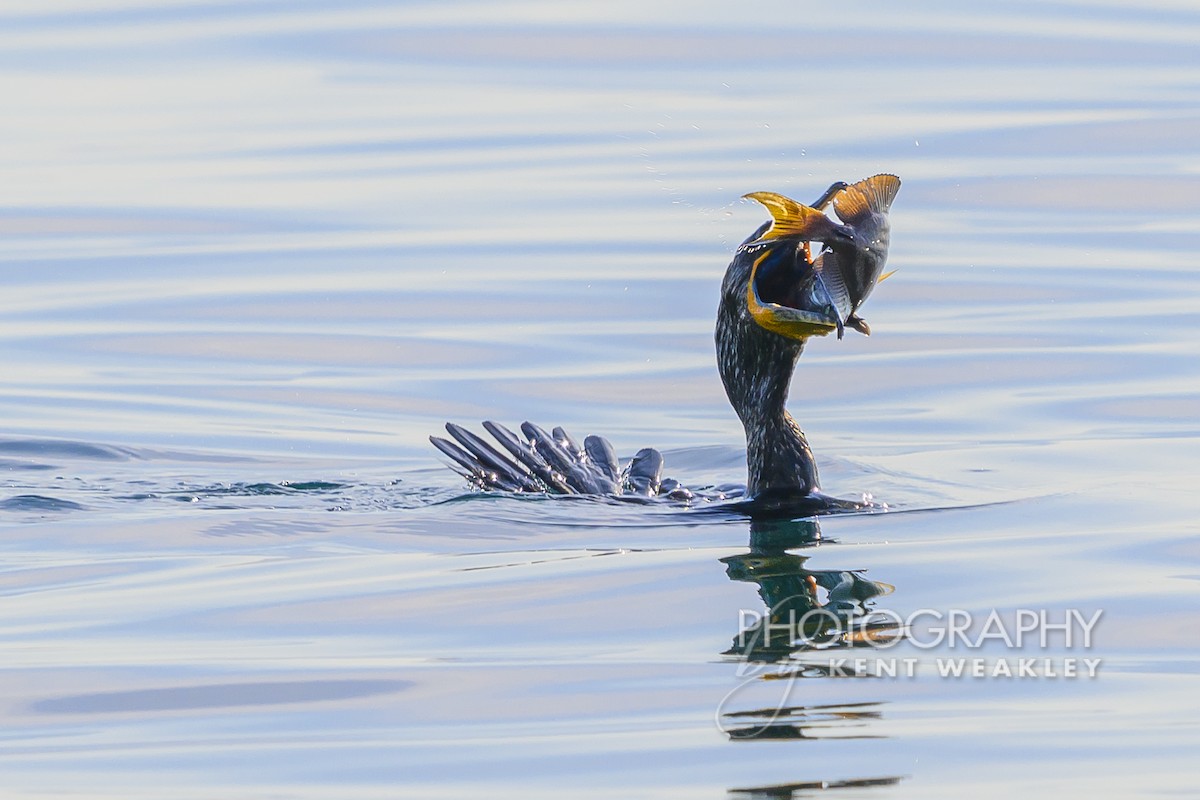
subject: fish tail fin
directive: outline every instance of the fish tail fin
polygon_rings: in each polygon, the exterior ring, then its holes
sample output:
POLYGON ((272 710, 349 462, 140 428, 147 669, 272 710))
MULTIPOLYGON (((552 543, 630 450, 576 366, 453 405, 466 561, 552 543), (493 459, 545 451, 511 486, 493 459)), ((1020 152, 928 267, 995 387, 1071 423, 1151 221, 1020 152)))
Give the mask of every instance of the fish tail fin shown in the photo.
POLYGON ((833 204, 839 218, 849 224, 873 213, 887 213, 901 185, 901 181, 897 176, 889 174, 879 174, 850 185, 834 197, 833 204))
POLYGON ((752 199, 765 206, 772 216, 772 226, 760 237, 759 241, 778 239, 793 236, 802 236, 806 238, 819 238, 830 230, 834 225, 833 221, 820 211, 773 192, 755 192, 744 195, 744 199, 752 199))

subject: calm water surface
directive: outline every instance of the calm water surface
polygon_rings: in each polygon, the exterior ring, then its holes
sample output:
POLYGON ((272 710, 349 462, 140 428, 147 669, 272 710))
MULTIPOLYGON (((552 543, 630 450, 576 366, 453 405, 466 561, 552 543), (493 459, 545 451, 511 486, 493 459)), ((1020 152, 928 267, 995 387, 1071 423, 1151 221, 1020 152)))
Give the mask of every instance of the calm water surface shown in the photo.
POLYGON ((1197 790, 1198 712, 1200 348, 1200 14, 1188 3, 860 4, 852 8, 682 3, 117 3, 8 3, 0 13, 0 83, 6 102, 0 206, 0 466, 0 647, 0 792, 6 797, 553 797, 884 798, 1192 796, 1197 790), (809 342, 790 405, 810 435, 829 493, 874 496, 890 513, 759 523, 710 509, 471 495, 426 443, 445 420, 533 421, 608 436, 624 457, 649 444, 666 450, 668 473, 694 487, 745 480, 741 432, 716 376, 711 335, 718 283, 734 246, 763 219, 740 194, 767 189, 812 199, 832 180, 899 173, 889 280, 864 309, 875 334, 809 342), (776 603, 912 613, 1100 615, 1091 642, 925 646, 915 628, 895 647, 738 648, 738 632, 776 603), (945 662, 975 655, 1006 664, 1037 657, 1037 676, 940 677, 945 662), (1062 676, 1069 660, 1099 659, 1096 678, 1062 676), (879 677, 879 661, 907 659, 915 674, 879 677))

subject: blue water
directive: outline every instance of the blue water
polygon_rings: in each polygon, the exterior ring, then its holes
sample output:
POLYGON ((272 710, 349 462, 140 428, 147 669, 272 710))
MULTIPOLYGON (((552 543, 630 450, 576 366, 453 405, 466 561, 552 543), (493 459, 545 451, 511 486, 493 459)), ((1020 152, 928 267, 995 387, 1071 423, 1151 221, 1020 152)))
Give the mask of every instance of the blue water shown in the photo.
POLYGON ((5 797, 749 797, 923 798, 1190 796, 1197 781, 1200 560, 1199 432, 1200 14, 1187 3, 891 4, 607 4, 127 3, 10 3, 0 11, 0 81, 6 105, 0 190, 0 468, 0 793, 5 797), (828 493, 886 503, 889 512, 759 524, 709 507, 477 495, 444 466, 426 440, 446 421, 524 420, 607 436, 624 458, 649 444, 665 451, 668 474, 693 487, 745 480, 742 432, 717 379, 711 334, 720 278, 734 248, 764 217, 742 194, 767 189, 811 200, 829 183, 888 171, 905 180, 893 209, 892 276, 863 309, 874 334, 810 341, 793 383, 791 409, 808 433, 828 493), (975 650, 919 646, 917 632, 884 654, 917 663, 914 677, 857 677, 828 663, 877 653, 861 646, 797 650, 773 661, 731 646, 748 619, 807 585, 823 603, 870 586, 862 611, 1101 614, 1093 641, 975 650), (1059 677, 940 677, 939 661, 981 654, 990 659, 1049 658, 1059 677), (1100 659, 1096 678, 1061 676, 1067 659, 1100 659))

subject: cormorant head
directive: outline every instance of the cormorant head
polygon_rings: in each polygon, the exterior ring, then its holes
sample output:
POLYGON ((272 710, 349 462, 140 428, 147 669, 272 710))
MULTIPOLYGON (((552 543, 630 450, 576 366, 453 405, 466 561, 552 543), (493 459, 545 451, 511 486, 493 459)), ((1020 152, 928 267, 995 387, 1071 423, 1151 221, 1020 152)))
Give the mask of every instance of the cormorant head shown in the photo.
POLYGON ((901 183, 897 176, 881 173, 853 184, 835 183, 810 207, 772 192, 758 192, 744 196, 764 204, 773 218, 741 247, 734 261, 749 259, 742 267, 746 283, 744 294, 748 314, 759 326, 789 338, 800 340, 813 336, 822 336, 836 330, 839 339, 847 325, 867 334, 870 328, 855 314, 876 284, 888 276, 882 272, 887 258, 889 239, 888 211, 901 183), (841 221, 840 225, 821 211, 831 203, 841 221))

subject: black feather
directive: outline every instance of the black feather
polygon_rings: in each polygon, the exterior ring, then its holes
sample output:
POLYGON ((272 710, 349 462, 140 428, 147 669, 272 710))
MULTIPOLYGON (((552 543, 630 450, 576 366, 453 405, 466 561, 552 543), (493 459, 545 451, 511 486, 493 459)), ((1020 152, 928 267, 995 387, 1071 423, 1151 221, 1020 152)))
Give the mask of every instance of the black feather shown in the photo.
POLYGON ((598 493, 598 489, 590 479, 586 472, 580 469, 578 461, 569 454, 552 435, 533 423, 527 421, 521 424, 521 430, 529 439, 533 448, 557 471, 562 475, 573 490, 583 494, 598 493))
POLYGON ((602 473, 606 477, 615 484, 620 480, 620 469, 618 460, 610 442, 603 437, 592 435, 585 438, 584 448, 589 458, 602 473))
POLYGON ((497 472, 488 470, 471 454, 454 443, 436 436, 429 436, 432 444, 461 468, 460 475, 484 488, 499 489, 505 491, 516 491, 520 489, 520 484, 497 472))
POLYGON ((446 429, 459 445, 476 458, 485 469, 501 476, 509 483, 519 487, 523 491, 541 491, 541 487, 525 469, 500 453, 488 443, 470 431, 453 423, 446 423, 446 429))
POLYGON ((552 432, 554 439, 571 455, 578 460, 582 456, 583 450, 575 440, 561 427, 555 427, 552 432))
POLYGON ((625 483, 631 488, 631 493, 648 497, 657 495, 660 486, 663 463, 662 455, 657 450, 650 448, 644 448, 635 455, 626 470, 625 483))
POLYGON ((574 490, 568 485, 562 475, 554 471, 544 458, 526 442, 504 426, 492 421, 485 421, 483 425, 493 437, 545 484, 547 491, 563 494, 573 494, 574 490))
POLYGON ((572 461, 565 451, 551 435, 535 424, 526 421, 519 427, 529 442, 531 447, 555 469, 564 474, 568 471, 572 461))

